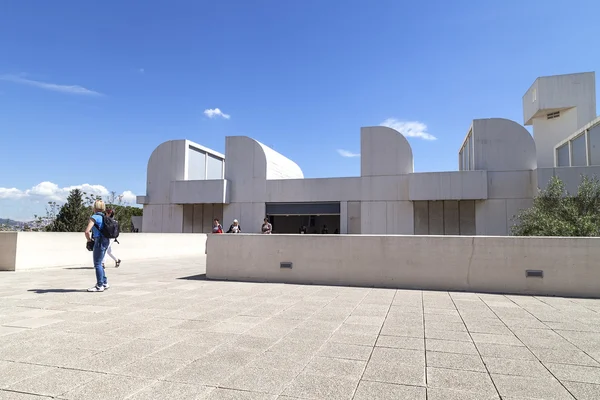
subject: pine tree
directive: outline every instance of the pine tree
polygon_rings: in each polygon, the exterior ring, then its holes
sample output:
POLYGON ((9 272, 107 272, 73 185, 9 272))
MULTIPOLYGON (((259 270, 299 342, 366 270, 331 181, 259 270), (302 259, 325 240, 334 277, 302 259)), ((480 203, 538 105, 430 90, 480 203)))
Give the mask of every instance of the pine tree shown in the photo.
POLYGON ((83 193, 78 189, 73 189, 70 193, 65 204, 61 207, 59 212, 56 217, 55 221, 49 226, 49 231, 58 232, 84 232, 91 214, 90 207, 87 207, 84 203, 83 193))

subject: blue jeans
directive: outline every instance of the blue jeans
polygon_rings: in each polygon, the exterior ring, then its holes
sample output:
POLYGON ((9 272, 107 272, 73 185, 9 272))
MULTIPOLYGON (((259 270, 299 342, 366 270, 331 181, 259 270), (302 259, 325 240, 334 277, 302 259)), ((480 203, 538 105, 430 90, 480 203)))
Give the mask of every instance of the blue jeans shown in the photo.
POLYGON ((97 286, 99 287, 107 284, 107 280, 102 263, 107 249, 110 243, 109 239, 102 237, 98 237, 93 239, 95 240, 93 251, 93 259, 97 282, 97 286))

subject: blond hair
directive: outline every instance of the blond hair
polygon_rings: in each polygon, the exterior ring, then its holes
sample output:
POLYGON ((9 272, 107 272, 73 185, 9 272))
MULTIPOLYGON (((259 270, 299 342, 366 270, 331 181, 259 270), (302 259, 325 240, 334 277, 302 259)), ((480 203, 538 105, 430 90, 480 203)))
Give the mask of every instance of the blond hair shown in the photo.
POLYGON ((93 208, 94 208, 94 212, 104 212, 106 211, 106 207, 104 202, 101 200, 95 200, 93 208))

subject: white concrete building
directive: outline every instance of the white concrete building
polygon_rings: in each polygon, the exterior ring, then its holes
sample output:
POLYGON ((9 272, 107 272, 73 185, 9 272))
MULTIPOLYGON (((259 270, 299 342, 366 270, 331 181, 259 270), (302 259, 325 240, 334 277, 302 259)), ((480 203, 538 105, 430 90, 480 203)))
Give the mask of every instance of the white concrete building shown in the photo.
POLYGON ((533 126, 533 137, 522 125, 506 119, 496 118, 474 120, 459 151, 459 171, 414 174, 412 149, 405 137, 393 129, 381 126, 361 128, 361 175, 357 177, 306 179, 297 164, 259 142, 244 136, 227 137, 224 155, 187 140, 174 140, 163 143, 155 149, 148 163, 146 195, 138 197, 138 203, 144 205, 143 232, 210 232, 213 218, 218 218, 226 229, 235 218, 239 220, 243 232, 258 233, 265 215, 269 217, 275 233, 298 233, 301 226, 306 226, 309 233, 320 233, 325 225, 329 233, 358 234, 508 235, 513 216, 531 204, 539 184, 544 187, 553 174, 566 180, 569 190, 576 190, 581 173, 600 175, 600 119, 596 119, 595 86, 594 72, 538 78, 523 98, 524 124, 533 126))

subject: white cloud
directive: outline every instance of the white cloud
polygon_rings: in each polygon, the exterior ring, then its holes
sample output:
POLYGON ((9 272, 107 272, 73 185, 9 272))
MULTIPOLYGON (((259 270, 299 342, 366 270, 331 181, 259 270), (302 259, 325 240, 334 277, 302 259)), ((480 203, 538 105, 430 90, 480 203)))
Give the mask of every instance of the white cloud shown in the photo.
POLYGON ((385 126, 396 130, 401 133, 406 137, 414 137, 419 138, 430 141, 437 140, 437 138, 429 133, 427 133, 427 127, 424 123, 416 121, 400 121, 394 118, 389 118, 380 124, 381 126, 385 126))
MULTIPOLYGON (((59 203, 65 202, 71 190, 75 189, 79 189, 89 195, 100 196, 106 200, 111 195, 110 191, 101 185, 84 184, 65 187, 60 187, 54 183, 46 181, 26 190, 21 190, 14 188, 0 188, 0 199, 14 200, 25 199, 29 199, 35 201, 44 201, 42 202, 53 201, 59 203)), ((134 205, 137 196, 132 192, 128 190, 116 196, 122 196, 123 202, 134 205)))
POLYGON ((135 204, 137 197, 134 193, 128 190, 126 191, 125 191, 121 194, 123 203, 124 202, 127 203, 135 204))
POLYGON ((146 73, 145 72, 145 69, 144 68, 140 68, 139 70, 138 68, 138 72, 142 74, 146 73))
POLYGON ((216 109, 205 109, 203 113, 209 118, 221 117, 225 119, 230 119, 230 115, 228 114, 223 113, 219 108, 214 108, 216 109))
POLYGON ((18 189, 14 188, 0 188, 0 199, 18 199, 24 197, 25 195, 23 192, 18 189))
POLYGON ((27 85, 43 89, 48 90, 65 93, 78 95, 97 96, 102 96, 102 94, 98 92, 94 91, 78 85, 65 85, 50 83, 43 82, 24 78, 20 76, 12 75, 0 75, 0 80, 8 81, 19 84, 27 85))
POLYGON ((347 150, 341 149, 337 149, 338 154, 343 157, 350 158, 356 157, 360 157, 360 153, 354 153, 347 150))

